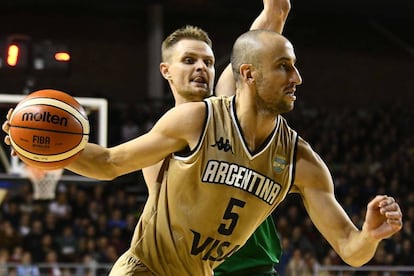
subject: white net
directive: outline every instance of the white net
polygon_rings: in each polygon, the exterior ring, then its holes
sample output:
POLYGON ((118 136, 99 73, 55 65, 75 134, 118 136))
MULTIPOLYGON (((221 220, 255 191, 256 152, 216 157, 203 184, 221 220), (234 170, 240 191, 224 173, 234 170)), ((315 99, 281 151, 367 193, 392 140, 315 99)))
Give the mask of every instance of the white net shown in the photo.
POLYGON ((64 169, 50 170, 43 170, 35 167, 29 166, 25 166, 26 175, 31 182, 33 187, 33 198, 36 200, 46 200, 55 198, 56 187, 63 173, 64 169))

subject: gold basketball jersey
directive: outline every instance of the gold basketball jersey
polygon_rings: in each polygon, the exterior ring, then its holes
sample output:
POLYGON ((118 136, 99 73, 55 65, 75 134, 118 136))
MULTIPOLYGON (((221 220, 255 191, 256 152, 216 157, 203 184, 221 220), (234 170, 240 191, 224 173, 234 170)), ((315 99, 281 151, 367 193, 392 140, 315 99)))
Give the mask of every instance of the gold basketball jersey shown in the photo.
POLYGON ((212 270, 243 245, 254 231, 285 197, 293 183, 297 134, 281 116, 277 116, 274 130, 262 146, 253 152, 248 147, 243 137, 241 128, 236 116, 234 97, 213 97, 205 100, 207 108, 206 122, 197 147, 187 154, 179 153, 174 154, 169 162, 168 172, 165 176, 157 196, 150 196, 136 231, 133 242, 133 251, 146 266, 157 275, 167 276, 200 275, 212 275, 212 270))

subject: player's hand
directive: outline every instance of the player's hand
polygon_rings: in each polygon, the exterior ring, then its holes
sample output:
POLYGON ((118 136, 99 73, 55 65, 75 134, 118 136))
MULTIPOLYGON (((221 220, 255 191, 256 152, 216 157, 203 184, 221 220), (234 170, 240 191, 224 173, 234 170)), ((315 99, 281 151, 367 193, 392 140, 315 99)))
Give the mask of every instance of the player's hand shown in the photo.
MULTIPOLYGON (((11 145, 10 138, 10 136, 8 135, 10 127, 9 120, 13 111, 12 107, 8 112, 6 117, 6 121, 4 122, 2 126, 2 130, 7 134, 4 139, 5 144, 10 145, 11 145)), ((11 155, 16 155, 16 154, 12 147, 11 151, 11 155)))
POLYGON ((290 0, 263 0, 263 3, 264 9, 267 9, 275 11, 279 13, 285 17, 286 18, 289 13, 291 9, 291 5, 290 0))
POLYGON ((367 231, 372 238, 381 240, 389 237, 402 229, 403 222, 402 221, 402 213, 398 204, 393 197, 382 195, 378 195, 372 200, 368 203, 365 223, 363 226, 363 230, 367 231))

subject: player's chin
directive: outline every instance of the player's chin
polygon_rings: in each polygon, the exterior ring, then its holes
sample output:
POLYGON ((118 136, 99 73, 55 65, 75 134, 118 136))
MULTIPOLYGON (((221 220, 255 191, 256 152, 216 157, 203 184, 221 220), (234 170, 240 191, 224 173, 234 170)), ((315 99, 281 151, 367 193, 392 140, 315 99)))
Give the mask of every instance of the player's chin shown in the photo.
POLYGON ((295 105, 294 106, 294 101, 290 101, 292 102, 287 102, 283 107, 281 111, 281 113, 285 113, 289 112, 293 110, 295 105))
POLYGON ((208 97, 212 95, 212 90, 207 88, 203 88, 199 89, 196 89, 196 91, 194 91, 194 95, 195 95, 201 99, 207 98, 208 97))

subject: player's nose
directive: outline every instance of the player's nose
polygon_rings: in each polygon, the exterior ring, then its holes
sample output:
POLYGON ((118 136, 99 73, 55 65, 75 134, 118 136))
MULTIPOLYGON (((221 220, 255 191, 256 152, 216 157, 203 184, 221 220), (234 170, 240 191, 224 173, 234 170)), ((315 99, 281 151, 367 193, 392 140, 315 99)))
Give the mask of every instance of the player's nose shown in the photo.
POLYGON ((294 71, 292 75, 292 82, 296 84, 294 85, 298 85, 302 84, 302 78, 297 68, 295 66, 294 71))

